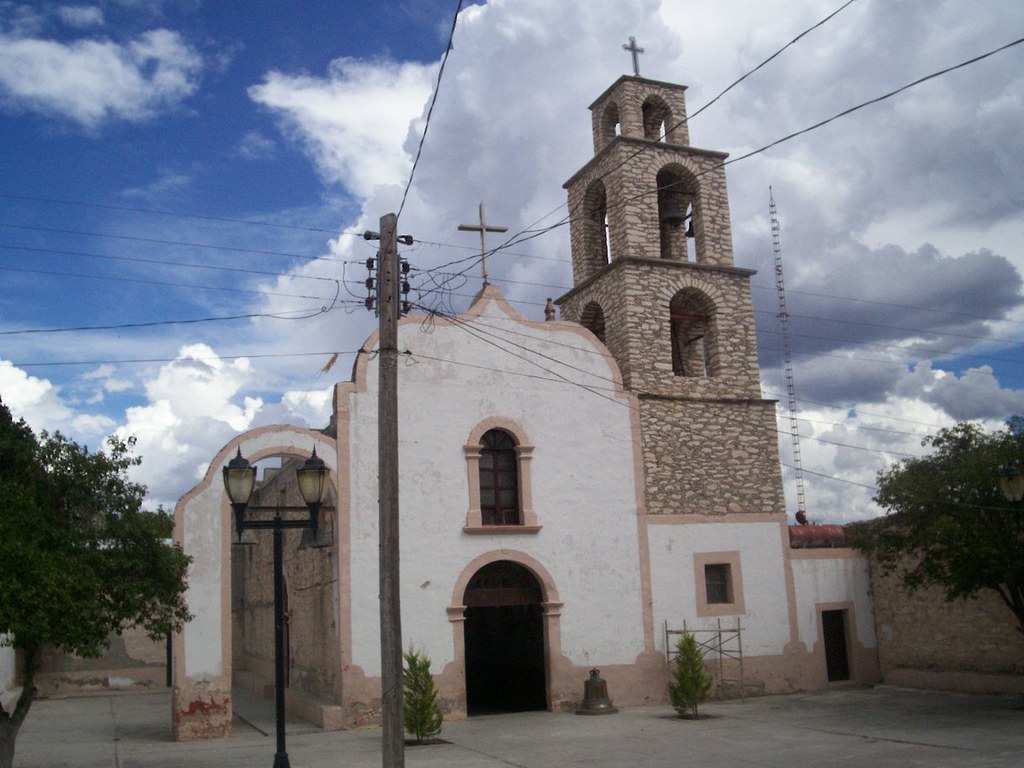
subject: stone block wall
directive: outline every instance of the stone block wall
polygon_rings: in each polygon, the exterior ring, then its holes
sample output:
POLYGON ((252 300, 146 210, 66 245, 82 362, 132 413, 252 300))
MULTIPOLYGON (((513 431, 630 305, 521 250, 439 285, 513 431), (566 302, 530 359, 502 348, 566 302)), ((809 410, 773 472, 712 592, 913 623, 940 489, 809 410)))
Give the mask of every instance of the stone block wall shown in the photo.
POLYGON ((623 76, 591 104, 594 149, 596 154, 615 137, 607 117, 609 107, 613 107, 618 114, 621 135, 632 138, 644 138, 642 105, 651 96, 663 99, 668 108, 667 122, 668 142, 679 145, 689 145, 688 123, 686 119, 685 92, 687 86, 648 80, 642 78, 623 76))
POLYGON ((785 508, 778 459, 774 405, 769 401, 725 402, 692 401, 640 398, 640 410, 647 513, 651 515, 700 515, 712 517, 730 514, 785 514, 785 508))
POLYGON ((932 587, 911 593, 904 588, 896 576, 882 574, 879 567, 872 565, 872 585, 881 672, 886 683, 892 684, 966 691, 1019 693, 1024 685, 1024 635, 1017 630, 1014 616, 994 592, 986 591, 973 598, 948 602, 940 589, 932 587))
POLYGON ((759 371, 752 305, 748 282, 752 271, 735 268, 717 268, 658 260, 629 259, 613 263, 597 278, 577 288, 559 300, 563 318, 577 322, 589 302, 596 302, 604 310, 607 346, 618 363, 626 386, 638 391, 665 395, 710 398, 750 398, 760 396, 759 371), (697 290, 707 296, 714 308, 709 344, 716 374, 706 378, 676 376, 672 367, 670 303, 677 293, 687 289, 697 290))

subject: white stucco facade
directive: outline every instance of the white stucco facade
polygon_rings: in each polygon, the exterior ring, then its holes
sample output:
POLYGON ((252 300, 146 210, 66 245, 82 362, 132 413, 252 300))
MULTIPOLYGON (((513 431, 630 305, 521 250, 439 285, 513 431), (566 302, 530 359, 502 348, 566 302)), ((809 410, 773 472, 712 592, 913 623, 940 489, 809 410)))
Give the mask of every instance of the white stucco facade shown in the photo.
MULTIPOLYGON (((399 372, 400 429, 402 614, 404 639, 423 648, 440 668, 454 660, 453 625, 445 608, 461 606, 468 566, 486 556, 538 564, 547 578, 545 600, 562 602, 560 652, 575 664, 630 664, 645 648, 642 578, 638 556, 637 445, 630 397, 622 392, 617 367, 594 337, 574 324, 531 322, 517 315, 495 288, 487 288, 468 314, 455 322, 439 320, 427 327, 419 317, 401 323, 398 348, 407 354, 399 372), (465 447, 484 424, 500 424, 532 447, 529 491, 538 529, 534 532, 466 532, 470 492, 465 447)), ((356 383, 339 394, 339 410, 348 413, 348 444, 356 446, 347 478, 351 495, 352 662, 370 676, 380 675, 377 587, 377 366, 366 358, 357 365, 356 383)))
MULTIPOLYGON (((758 656, 779 654, 790 640, 790 603, 786 588, 787 566, 782 538, 786 526, 775 519, 762 522, 698 522, 691 519, 651 519, 649 526, 654 621, 658 628, 666 624, 672 629, 681 629, 685 623, 690 629, 712 629, 720 624, 733 627, 739 618, 744 629, 743 642, 745 653, 758 656), (732 556, 736 608, 715 611, 715 615, 702 615, 698 605, 703 587, 698 570, 698 557, 706 554, 711 556, 711 561, 729 562, 726 552, 732 556)), ((658 649, 664 651, 664 639, 661 635, 658 649)))
POLYGON ((792 563, 800 640, 810 649, 821 640, 820 613, 823 607, 847 608, 853 621, 853 639, 867 648, 876 648, 876 638, 868 558, 851 551, 838 553, 827 550, 796 551, 792 563))

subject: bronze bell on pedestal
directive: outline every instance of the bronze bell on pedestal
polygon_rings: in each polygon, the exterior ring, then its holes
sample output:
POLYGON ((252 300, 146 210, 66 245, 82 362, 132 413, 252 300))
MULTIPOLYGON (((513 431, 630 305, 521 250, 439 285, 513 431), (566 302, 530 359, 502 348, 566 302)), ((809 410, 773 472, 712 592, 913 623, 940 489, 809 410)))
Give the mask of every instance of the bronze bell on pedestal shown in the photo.
POLYGON ((613 705, 611 700, 608 696, 606 681, 600 677, 600 672, 596 667, 590 670, 590 678, 584 682, 584 700, 576 711, 576 715, 596 715, 617 713, 619 711, 613 705))

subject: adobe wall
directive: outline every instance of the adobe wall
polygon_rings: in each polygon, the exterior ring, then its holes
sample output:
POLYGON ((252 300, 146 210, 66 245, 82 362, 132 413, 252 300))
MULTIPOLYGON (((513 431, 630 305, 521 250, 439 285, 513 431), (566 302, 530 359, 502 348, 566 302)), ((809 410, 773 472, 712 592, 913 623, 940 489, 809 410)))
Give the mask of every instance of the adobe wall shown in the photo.
POLYGON ((1024 683, 1024 636, 1017 630, 1014 616, 994 592, 988 591, 970 599, 948 602, 939 588, 927 588, 909 594, 895 575, 883 575, 878 567, 872 567, 872 582, 880 664, 884 681, 889 684, 970 692, 1003 693, 1019 693, 1024 683))
MULTIPOLYGON (((337 643, 322 642, 323 636, 336 636, 335 605, 336 599, 333 546, 299 547, 305 532, 291 529, 283 534, 283 570, 286 597, 287 673, 289 687, 326 702, 336 702, 340 688, 337 643)), ((257 531, 247 536, 248 544, 231 546, 232 572, 232 645, 234 681, 261 695, 271 695, 274 678, 274 630, 273 535, 268 531, 257 531)), ((301 516, 303 504, 298 489, 294 466, 298 461, 291 460, 269 480, 271 470, 267 469, 264 482, 255 492, 249 507, 250 519, 271 519, 278 500, 291 509, 282 516, 296 518, 301 516)), ((333 510, 324 510, 322 535, 324 542, 334 542, 333 510)))
POLYGON ((132 628, 120 634, 113 634, 108 638, 109 648, 100 658, 83 658, 61 652, 51 647, 42 650, 42 666, 36 674, 36 684, 40 696, 45 697, 92 691, 111 690, 148 690, 167 687, 167 640, 153 642, 142 628, 132 628))

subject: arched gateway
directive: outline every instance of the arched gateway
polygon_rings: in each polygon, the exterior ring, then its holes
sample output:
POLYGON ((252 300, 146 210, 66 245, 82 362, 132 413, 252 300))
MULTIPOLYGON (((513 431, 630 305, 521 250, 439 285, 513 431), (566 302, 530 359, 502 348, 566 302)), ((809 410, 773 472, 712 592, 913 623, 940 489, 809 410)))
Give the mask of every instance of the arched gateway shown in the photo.
POLYGON ((545 709, 547 705, 546 666, 541 585, 530 571, 519 563, 503 560, 485 565, 472 576, 465 592, 465 651, 466 703, 468 715, 545 709))
POLYGON ((186 598, 194 617, 173 640, 173 663, 172 725, 176 740, 186 740, 225 737, 230 734, 232 716, 231 697, 232 673, 231 580, 231 531, 230 508, 221 477, 221 469, 238 450, 253 463, 271 456, 308 457, 313 447, 332 471, 332 482, 338 482, 336 441, 320 432, 289 426, 278 425, 246 432, 230 442, 213 458, 202 481, 179 501, 175 509, 175 540, 193 560, 189 570, 186 598))

